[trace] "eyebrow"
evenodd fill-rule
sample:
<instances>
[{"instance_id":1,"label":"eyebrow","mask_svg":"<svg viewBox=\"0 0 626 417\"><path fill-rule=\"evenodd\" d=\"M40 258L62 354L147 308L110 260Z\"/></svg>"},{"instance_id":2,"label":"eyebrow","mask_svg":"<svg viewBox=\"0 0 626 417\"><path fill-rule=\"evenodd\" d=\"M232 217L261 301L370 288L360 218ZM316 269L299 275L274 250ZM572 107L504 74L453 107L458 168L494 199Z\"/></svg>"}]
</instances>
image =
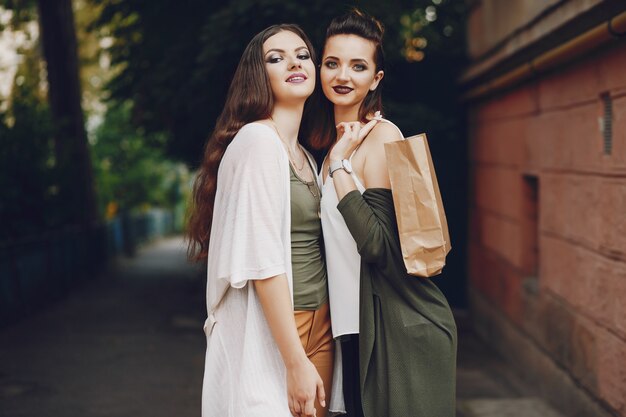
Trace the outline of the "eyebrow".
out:
<instances>
[{"instance_id":1,"label":"eyebrow","mask_svg":"<svg viewBox=\"0 0 626 417\"><path fill-rule=\"evenodd\" d=\"M275 48L271 48L273 49L269 49L265 54L266 55L271 52L274 52L285 53L285 51L281 49ZM307 50L309 49L305 46L302 46L297 48L294 51L296 52L304 49Z\"/></svg>"},{"instance_id":2,"label":"eyebrow","mask_svg":"<svg viewBox=\"0 0 626 417\"><path fill-rule=\"evenodd\" d=\"M353 63L357 62L361 62L367 64L368 64L367 60L360 58L355 58L357 59L352 59L349 61ZM331 59L335 60L340 61L340 59L334 56L329 56L324 59L326 60Z\"/></svg>"}]
</instances>

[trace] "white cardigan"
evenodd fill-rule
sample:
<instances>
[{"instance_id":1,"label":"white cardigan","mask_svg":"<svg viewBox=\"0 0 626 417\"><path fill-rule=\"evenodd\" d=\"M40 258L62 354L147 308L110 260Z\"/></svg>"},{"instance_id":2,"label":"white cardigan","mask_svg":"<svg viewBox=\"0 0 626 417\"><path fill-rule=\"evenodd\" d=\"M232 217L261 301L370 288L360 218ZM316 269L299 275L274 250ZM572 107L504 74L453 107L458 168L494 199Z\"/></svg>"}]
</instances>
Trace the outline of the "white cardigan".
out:
<instances>
[{"instance_id":1,"label":"white cardigan","mask_svg":"<svg viewBox=\"0 0 626 417\"><path fill-rule=\"evenodd\" d=\"M204 325L207 343L202 399L202 417L292 417L288 407L285 367L253 286L247 280L267 278L285 273L293 297L290 230L291 226L290 192L288 156L276 132L269 126L259 123L250 123L241 128L228 147L220 164L208 254L207 287L207 318ZM341 383L341 359L339 354L335 362L335 373L330 404L330 410L344 410Z\"/></svg>"}]
</instances>

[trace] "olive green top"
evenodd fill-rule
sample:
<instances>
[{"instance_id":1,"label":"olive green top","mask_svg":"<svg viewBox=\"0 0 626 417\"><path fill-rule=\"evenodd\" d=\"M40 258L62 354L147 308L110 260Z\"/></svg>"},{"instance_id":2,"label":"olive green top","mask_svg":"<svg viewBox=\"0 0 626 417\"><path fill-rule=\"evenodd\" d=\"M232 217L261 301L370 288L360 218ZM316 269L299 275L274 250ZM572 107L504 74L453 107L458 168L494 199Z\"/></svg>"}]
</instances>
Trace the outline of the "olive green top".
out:
<instances>
[{"instance_id":1,"label":"olive green top","mask_svg":"<svg viewBox=\"0 0 626 417\"><path fill-rule=\"evenodd\" d=\"M455 322L445 297L431 280L408 275L403 260L391 190L379 188L369 188L362 194L356 190L345 195L337 206L344 219L356 243L361 256L360 319L359 350L360 387L364 416L403 417L455 417L455 395L457 334Z\"/></svg>"},{"instance_id":2,"label":"olive green top","mask_svg":"<svg viewBox=\"0 0 626 417\"><path fill-rule=\"evenodd\" d=\"M324 259L321 252L322 236L321 222L319 214L320 206L320 191L316 181L306 182L299 177L290 163L291 215L291 249L294 301L294 310L316 310L326 302L328 298L326 269Z\"/></svg>"}]
</instances>

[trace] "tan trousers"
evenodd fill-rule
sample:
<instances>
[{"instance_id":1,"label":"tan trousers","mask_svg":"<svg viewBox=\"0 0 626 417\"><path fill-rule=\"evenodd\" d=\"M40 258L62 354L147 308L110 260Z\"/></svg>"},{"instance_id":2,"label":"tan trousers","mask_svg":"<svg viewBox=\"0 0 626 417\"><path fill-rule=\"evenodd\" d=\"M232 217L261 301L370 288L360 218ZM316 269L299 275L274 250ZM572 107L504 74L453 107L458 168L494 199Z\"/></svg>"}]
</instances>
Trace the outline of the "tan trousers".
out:
<instances>
[{"instance_id":1,"label":"tan trousers","mask_svg":"<svg viewBox=\"0 0 626 417\"><path fill-rule=\"evenodd\" d=\"M317 310L305 311L295 311L294 314L296 323L301 341L307 355L316 368L323 382L326 396L326 404L329 404L332 382L334 359L334 350L335 346L332 334L329 304L326 303ZM316 399L315 404L317 417L326 417L327 407L322 407Z\"/></svg>"}]
</instances>

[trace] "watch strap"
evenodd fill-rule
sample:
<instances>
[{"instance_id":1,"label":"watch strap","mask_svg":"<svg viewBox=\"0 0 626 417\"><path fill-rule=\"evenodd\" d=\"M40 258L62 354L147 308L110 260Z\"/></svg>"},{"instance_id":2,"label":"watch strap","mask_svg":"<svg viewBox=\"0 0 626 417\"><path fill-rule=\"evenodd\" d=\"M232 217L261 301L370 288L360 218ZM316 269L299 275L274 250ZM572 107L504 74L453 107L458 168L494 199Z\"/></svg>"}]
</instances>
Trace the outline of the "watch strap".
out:
<instances>
[{"instance_id":1,"label":"watch strap","mask_svg":"<svg viewBox=\"0 0 626 417\"><path fill-rule=\"evenodd\" d=\"M332 179L334 172L340 169L344 169L342 160L338 160L340 161L331 161L329 165L329 175Z\"/></svg>"}]
</instances>

